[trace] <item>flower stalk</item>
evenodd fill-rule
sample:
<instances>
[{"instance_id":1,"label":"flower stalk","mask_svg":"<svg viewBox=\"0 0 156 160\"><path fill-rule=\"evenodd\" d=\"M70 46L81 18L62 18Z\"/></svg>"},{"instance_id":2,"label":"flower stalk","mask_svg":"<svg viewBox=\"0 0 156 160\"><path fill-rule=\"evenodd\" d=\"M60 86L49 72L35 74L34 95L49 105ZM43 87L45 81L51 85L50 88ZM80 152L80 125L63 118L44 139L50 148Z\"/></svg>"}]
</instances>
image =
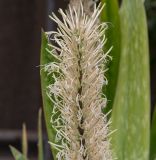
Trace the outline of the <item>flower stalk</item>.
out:
<instances>
[{"instance_id":1,"label":"flower stalk","mask_svg":"<svg viewBox=\"0 0 156 160\"><path fill-rule=\"evenodd\" d=\"M45 71L52 75L55 82L48 86L48 95L54 105L51 120L52 125L56 132L56 143L50 142L52 146L58 150L57 159L60 160L64 159L67 160L112 160L112 156L110 148L110 144L108 135L109 133L108 126L110 122L107 122L107 115L102 114L102 108L106 106L107 101L106 97L102 93L102 87L107 84L107 80L104 74L106 70L105 65L109 57L108 53L103 52L104 45L106 41L105 36L105 31L107 27L106 23L99 23L98 18L104 6L99 5L97 8L94 4L93 12L83 4L87 4L85 0L78 4L76 0L71 0L68 10L65 13L62 9L58 10L62 17L62 22L54 13L49 17L58 24L57 32L49 32L52 41L56 42L56 46L49 41L49 46L54 49L48 52L57 60L50 63L45 66Z\"/></svg>"}]
</instances>

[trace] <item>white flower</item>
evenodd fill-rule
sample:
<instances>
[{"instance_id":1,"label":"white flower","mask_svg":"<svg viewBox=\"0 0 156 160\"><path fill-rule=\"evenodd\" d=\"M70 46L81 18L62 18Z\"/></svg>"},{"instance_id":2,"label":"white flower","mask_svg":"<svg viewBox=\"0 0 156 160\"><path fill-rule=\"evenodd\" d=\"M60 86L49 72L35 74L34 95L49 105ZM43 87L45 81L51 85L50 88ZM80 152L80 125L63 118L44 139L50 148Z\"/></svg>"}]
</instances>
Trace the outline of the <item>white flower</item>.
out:
<instances>
[{"instance_id":1,"label":"white flower","mask_svg":"<svg viewBox=\"0 0 156 160\"><path fill-rule=\"evenodd\" d=\"M76 4L77 1L73 0L69 6L69 8L65 13L61 8L59 11L62 17L62 22L54 13L50 18L58 24L57 32L48 32L53 36L53 40L57 43L56 47L49 42L49 44L55 50L48 51L60 61L56 63L50 63L44 68L51 74L55 80L55 83L48 86L49 90L48 96L54 104L53 113L51 121L53 126L57 133L56 136L56 142L60 141L60 145L50 142L58 151L57 158L60 160L112 160L112 155L110 149L110 144L108 136L108 128L109 122L107 122L106 117L101 110L106 104L106 98L102 98L102 87L108 83L104 75L105 69L105 65L107 61L108 53L104 53L103 50L105 42L105 31L107 27L106 23L99 24L98 18L104 6L94 7L93 12L89 14L86 11L88 7L84 8L82 3ZM84 0L84 6L87 1ZM58 118L55 120L56 114Z\"/></svg>"}]
</instances>

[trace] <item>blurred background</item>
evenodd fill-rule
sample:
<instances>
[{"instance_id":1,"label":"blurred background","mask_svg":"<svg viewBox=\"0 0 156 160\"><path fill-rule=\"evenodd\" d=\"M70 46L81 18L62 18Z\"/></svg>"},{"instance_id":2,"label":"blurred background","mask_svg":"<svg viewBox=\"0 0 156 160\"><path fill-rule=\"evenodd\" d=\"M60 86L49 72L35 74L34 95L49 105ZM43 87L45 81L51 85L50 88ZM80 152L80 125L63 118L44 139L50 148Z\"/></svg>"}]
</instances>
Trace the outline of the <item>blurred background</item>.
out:
<instances>
[{"instance_id":1,"label":"blurred background","mask_svg":"<svg viewBox=\"0 0 156 160\"><path fill-rule=\"evenodd\" d=\"M65 8L68 2L67 0L0 0L0 160L9 160L13 159L8 146L10 144L21 150L21 133L22 123L25 122L27 126L29 135L28 134L29 144L29 155L35 160L37 155L37 116L39 108L42 107L42 102L40 88L39 66L41 33L41 27L46 31L55 29L56 27L48 17L48 16L52 11L56 13L59 7ZM146 0L145 3L148 21L149 43L150 49L151 93L151 115L156 101L156 0ZM47 138L45 133L44 138L44 145L47 159L49 159L50 154L48 150Z\"/></svg>"}]
</instances>

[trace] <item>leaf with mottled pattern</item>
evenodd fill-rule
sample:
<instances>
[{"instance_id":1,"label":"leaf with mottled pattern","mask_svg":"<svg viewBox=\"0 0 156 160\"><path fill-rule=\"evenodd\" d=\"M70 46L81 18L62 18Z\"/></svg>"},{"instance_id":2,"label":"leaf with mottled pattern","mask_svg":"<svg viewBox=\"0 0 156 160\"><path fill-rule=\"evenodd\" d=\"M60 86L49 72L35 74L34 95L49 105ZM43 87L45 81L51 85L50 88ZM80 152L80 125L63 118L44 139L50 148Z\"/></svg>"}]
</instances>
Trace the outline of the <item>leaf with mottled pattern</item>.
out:
<instances>
[{"instance_id":1,"label":"leaf with mottled pattern","mask_svg":"<svg viewBox=\"0 0 156 160\"><path fill-rule=\"evenodd\" d=\"M121 46L120 63L118 81L115 100L114 101L112 115L112 124L111 128L117 130L112 136L112 145L117 158L120 160L149 160L149 139L150 135L149 131L150 125L150 95L149 88L150 84L149 77L149 51L148 44L147 25L145 11L144 6L141 0L123 0L120 12L121 42Z\"/></svg>"}]
</instances>

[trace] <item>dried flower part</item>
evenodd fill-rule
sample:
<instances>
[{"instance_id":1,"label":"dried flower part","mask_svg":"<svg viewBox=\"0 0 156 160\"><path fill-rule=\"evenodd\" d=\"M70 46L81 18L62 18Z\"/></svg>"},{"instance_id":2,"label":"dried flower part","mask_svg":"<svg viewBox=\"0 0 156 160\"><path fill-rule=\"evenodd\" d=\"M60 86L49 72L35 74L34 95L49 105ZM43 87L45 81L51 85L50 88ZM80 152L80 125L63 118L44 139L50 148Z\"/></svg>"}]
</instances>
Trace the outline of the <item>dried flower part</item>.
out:
<instances>
[{"instance_id":1,"label":"dried flower part","mask_svg":"<svg viewBox=\"0 0 156 160\"><path fill-rule=\"evenodd\" d=\"M51 122L56 132L56 143L50 143L58 150L57 159L60 160L112 160L112 155L110 149L110 143L108 137L108 126L109 124L106 120L106 116L102 113L101 109L106 106L106 99L104 95L102 95L102 87L107 84L106 76L104 78L105 66L107 61L108 53L103 53L103 49L105 42L105 31L107 27L106 23L98 24L97 22L99 15L103 8L102 6L95 7L93 12L89 17L85 12L81 2L80 5L75 7L72 4L65 13L61 8L59 11L62 17L62 21L53 14L50 18L58 24L57 32L48 32L53 38L57 45L48 44L54 49L50 53L56 58L56 62L52 62L46 65L45 70L54 77L55 83L48 86L49 90L48 95L54 105Z\"/></svg>"},{"instance_id":2,"label":"dried flower part","mask_svg":"<svg viewBox=\"0 0 156 160\"><path fill-rule=\"evenodd\" d=\"M76 7L74 8L79 8L82 2L82 4L84 9L85 14L91 15L94 10L94 6L97 4L95 3L99 0L81 0L81 3L80 2L79 0L70 0L70 5Z\"/></svg>"}]
</instances>

